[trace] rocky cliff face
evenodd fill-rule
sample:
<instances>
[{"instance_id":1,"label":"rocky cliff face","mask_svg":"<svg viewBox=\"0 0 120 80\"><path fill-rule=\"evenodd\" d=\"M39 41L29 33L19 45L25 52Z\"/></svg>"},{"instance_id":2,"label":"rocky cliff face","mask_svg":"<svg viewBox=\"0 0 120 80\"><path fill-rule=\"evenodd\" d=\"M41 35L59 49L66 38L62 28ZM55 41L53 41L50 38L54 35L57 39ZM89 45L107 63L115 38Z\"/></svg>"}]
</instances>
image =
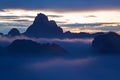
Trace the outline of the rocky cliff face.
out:
<instances>
[{"instance_id":1,"label":"rocky cliff face","mask_svg":"<svg viewBox=\"0 0 120 80\"><path fill-rule=\"evenodd\" d=\"M50 38L61 37L63 33L63 30L59 27L57 26L56 22L52 20L53 21L49 21L47 16L41 13L37 15L32 25L28 28L24 34L25 35L31 37L37 37Z\"/></svg>"}]
</instances>

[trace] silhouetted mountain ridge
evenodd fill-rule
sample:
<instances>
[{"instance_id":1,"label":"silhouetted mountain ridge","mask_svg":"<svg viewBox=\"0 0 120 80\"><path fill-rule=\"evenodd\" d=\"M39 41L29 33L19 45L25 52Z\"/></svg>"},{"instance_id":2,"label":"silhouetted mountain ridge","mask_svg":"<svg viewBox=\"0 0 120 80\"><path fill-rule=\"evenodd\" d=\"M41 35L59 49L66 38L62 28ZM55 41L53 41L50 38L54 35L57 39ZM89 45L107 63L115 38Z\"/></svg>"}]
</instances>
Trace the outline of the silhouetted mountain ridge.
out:
<instances>
[{"instance_id":1,"label":"silhouetted mountain ridge","mask_svg":"<svg viewBox=\"0 0 120 80\"><path fill-rule=\"evenodd\" d=\"M55 21L54 20L50 20L50 22L48 18L45 14L41 13L39 14L35 17L35 20L34 20L32 25L28 27L26 31L24 33L20 33L19 30L18 30L15 28L14 28L9 31L7 36L12 37L23 35L24 36L36 38L92 38L98 35L105 34L102 32L94 33L92 34L84 32L77 33L73 33L69 31L65 32L63 32L63 29L57 25Z\"/></svg>"},{"instance_id":2,"label":"silhouetted mountain ridge","mask_svg":"<svg viewBox=\"0 0 120 80\"><path fill-rule=\"evenodd\" d=\"M7 50L10 54L10 52L13 53L24 53L28 54L33 53L40 53L38 54L42 53L40 54L45 53L52 53L50 52L55 53L60 53L65 52L65 49L60 46L56 44L49 44L51 43L41 44L31 40L27 40L23 39L25 40L16 40L11 43L7 48Z\"/></svg>"},{"instance_id":3,"label":"silhouetted mountain ridge","mask_svg":"<svg viewBox=\"0 0 120 80\"><path fill-rule=\"evenodd\" d=\"M114 32L111 32L101 35L96 36L93 41L92 44L93 49L97 51L97 52L106 53L120 53L120 35L118 35L118 34Z\"/></svg>"},{"instance_id":4,"label":"silhouetted mountain ridge","mask_svg":"<svg viewBox=\"0 0 120 80\"><path fill-rule=\"evenodd\" d=\"M39 37L50 38L61 37L62 33L63 35L63 30L59 27L58 26L55 21L51 20L52 21L49 21L47 16L41 13L37 15L32 25L28 28L24 34L25 35L31 37Z\"/></svg>"},{"instance_id":5,"label":"silhouetted mountain ridge","mask_svg":"<svg viewBox=\"0 0 120 80\"><path fill-rule=\"evenodd\" d=\"M20 34L19 30L15 28L12 28L8 33L9 34L6 36L11 37L19 36Z\"/></svg>"}]
</instances>

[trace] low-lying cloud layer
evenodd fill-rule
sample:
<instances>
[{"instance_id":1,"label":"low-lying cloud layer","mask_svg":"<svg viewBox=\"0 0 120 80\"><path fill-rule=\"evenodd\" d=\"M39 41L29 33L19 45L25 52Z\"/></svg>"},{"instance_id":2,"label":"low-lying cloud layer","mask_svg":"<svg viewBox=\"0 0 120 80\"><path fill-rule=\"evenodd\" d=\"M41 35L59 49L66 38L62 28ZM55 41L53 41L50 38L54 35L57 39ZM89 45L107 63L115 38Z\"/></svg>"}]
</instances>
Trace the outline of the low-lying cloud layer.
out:
<instances>
[{"instance_id":1,"label":"low-lying cloud layer","mask_svg":"<svg viewBox=\"0 0 120 80\"><path fill-rule=\"evenodd\" d=\"M10 39L6 37L1 37L0 40L0 46L2 42L2 44L4 44L3 41L8 42L8 44L9 44L16 39L30 39L41 43L45 43L49 42L52 43L56 43L63 47L69 52L67 55L68 56L60 57L62 56L50 57L46 56L22 57L16 57L4 56L0 56L0 79L3 80L9 80L7 79L15 80L19 80L17 79L24 80L47 80L51 80L49 79L56 80L118 80L120 79L119 75L120 71L120 64L119 66L120 60L120 55L116 55L112 54L102 55L95 53L91 51L91 43L93 39L44 39L46 38L33 39L21 36L21 37L10 38Z\"/></svg>"},{"instance_id":2,"label":"low-lying cloud layer","mask_svg":"<svg viewBox=\"0 0 120 80\"><path fill-rule=\"evenodd\" d=\"M76 59L72 59L58 58L50 59L46 60L46 58L42 58L38 57L34 58L24 58L4 57L0 58L0 75L1 75L0 79L8 80L9 79L15 80L18 79L27 80L25 79L34 80L32 79L38 80L42 79L47 80L51 80L49 79L56 80L97 80L95 79L100 80L118 80L120 79L119 75L120 69L119 70L120 64L119 66L120 60L119 56L110 56L106 55L108 56L102 56L88 57Z\"/></svg>"}]
</instances>

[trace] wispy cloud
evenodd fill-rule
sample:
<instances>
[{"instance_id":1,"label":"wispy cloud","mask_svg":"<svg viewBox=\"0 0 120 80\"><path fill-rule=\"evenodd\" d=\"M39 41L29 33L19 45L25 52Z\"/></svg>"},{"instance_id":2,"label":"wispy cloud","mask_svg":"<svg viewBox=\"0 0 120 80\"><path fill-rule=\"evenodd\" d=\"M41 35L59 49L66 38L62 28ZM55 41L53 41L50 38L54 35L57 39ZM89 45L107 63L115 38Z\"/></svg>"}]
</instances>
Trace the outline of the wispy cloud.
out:
<instances>
[{"instance_id":1,"label":"wispy cloud","mask_svg":"<svg viewBox=\"0 0 120 80\"><path fill-rule=\"evenodd\" d=\"M76 24L65 24L61 25L64 29L66 31L71 30L73 32L91 32L89 33L93 32L91 33L98 32L105 32L112 31L116 32L120 31L120 23L90 23L86 24L88 23L84 24L74 23Z\"/></svg>"},{"instance_id":2,"label":"wispy cloud","mask_svg":"<svg viewBox=\"0 0 120 80\"><path fill-rule=\"evenodd\" d=\"M60 26L64 26L73 27L78 27L91 26L91 27L104 25L108 26L106 25L111 25L111 26L115 24L118 25L120 25L120 23L75 23L71 24L64 24Z\"/></svg>"},{"instance_id":3,"label":"wispy cloud","mask_svg":"<svg viewBox=\"0 0 120 80\"><path fill-rule=\"evenodd\" d=\"M85 16L85 18L96 18L98 16L92 15L87 15L89 16Z\"/></svg>"},{"instance_id":4,"label":"wispy cloud","mask_svg":"<svg viewBox=\"0 0 120 80\"><path fill-rule=\"evenodd\" d=\"M29 66L27 65L31 66L27 68L30 68L28 69L35 67L33 68L37 70L44 69L52 67L59 67L57 66L62 67L70 67L68 68L73 67L80 65L79 66L79 67L83 67L88 65L93 61L97 59L93 58L89 58L91 57L87 58L79 59L73 60L69 60L65 59L67 60L60 58L59 58L52 60L44 62L40 62L28 64L26 65Z\"/></svg>"},{"instance_id":5,"label":"wispy cloud","mask_svg":"<svg viewBox=\"0 0 120 80\"><path fill-rule=\"evenodd\" d=\"M49 17L59 17L57 18L62 17L64 16L61 15L46 15Z\"/></svg>"}]
</instances>

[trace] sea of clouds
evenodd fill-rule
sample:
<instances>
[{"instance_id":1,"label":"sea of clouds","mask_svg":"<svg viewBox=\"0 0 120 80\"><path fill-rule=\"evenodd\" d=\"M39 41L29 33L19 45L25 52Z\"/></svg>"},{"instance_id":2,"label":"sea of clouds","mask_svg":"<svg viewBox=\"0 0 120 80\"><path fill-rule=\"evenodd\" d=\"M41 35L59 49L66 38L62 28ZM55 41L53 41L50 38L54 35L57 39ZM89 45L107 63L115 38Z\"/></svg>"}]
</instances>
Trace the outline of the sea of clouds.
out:
<instances>
[{"instance_id":1,"label":"sea of clouds","mask_svg":"<svg viewBox=\"0 0 120 80\"><path fill-rule=\"evenodd\" d=\"M95 53L91 50L91 44L93 39L53 39L37 38L39 39L33 38L29 38L21 36L21 37L10 38L10 39L6 37L0 37L0 45L4 46L4 47L9 45L10 43L16 39L30 39L34 41L36 41L40 43L45 43L49 42L50 43L54 43L58 44L66 49L68 53L67 55L63 57L61 56L50 57L46 56L42 56L26 57L22 56L20 57L4 56L0 56L0 80L41 80L120 80L120 56L112 54L102 55Z\"/></svg>"}]
</instances>

